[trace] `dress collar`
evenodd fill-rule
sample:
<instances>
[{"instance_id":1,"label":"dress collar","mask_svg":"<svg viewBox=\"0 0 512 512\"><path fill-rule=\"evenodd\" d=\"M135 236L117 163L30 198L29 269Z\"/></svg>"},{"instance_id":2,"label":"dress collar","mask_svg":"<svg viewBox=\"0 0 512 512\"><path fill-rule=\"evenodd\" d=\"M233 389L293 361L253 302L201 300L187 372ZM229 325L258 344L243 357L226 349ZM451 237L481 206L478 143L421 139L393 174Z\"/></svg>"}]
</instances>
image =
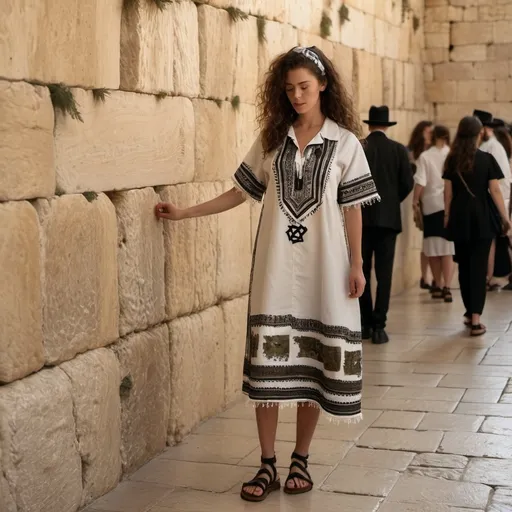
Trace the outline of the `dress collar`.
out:
<instances>
[{"instance_id":1,"label":"dress collar","mask_svg":"<svg viewBox=\"0 0 512 512\"><path fill-rule=\"evenodd\" d=\"M333 140L337 140L339 136L339 126L334 121L329 118L326 118L322 127L315 137L310 141L308 145L319 145L323 144L324 139ZM298 148L298 144L293 126L292 124L289 129L288 134L288 138L289 136Z\"/></svg>"}]
</instances>

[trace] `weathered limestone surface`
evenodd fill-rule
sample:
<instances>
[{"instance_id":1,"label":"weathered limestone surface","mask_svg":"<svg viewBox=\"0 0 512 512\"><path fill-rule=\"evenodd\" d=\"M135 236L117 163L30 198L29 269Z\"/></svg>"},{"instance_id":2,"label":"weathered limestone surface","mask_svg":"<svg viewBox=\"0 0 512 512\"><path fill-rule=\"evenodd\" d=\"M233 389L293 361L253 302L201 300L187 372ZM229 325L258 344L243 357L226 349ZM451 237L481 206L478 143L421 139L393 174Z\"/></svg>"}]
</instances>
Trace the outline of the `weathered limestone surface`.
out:
<instances>
[{"instance_id":1,"label":"weathered limestone surface","mask_svg":"<svg viewBox=\"0 0 512 512\"><path fill-rule=\"evenodd\" d=\"M224 351L225 391L225 401L226 405L238 398L241 394L243 365L247 327L247 315L248 301L247 297L242 297L231 301L223 302L222 307L225 334L224 335L225 344Z\"/></svg>"},{"instance_id":2,"label":"weathered limestone surface","mask_svg":"<svg viewBox=\"0 0 512 512\"><path fill-rule=\"evenodd\" d=\"M57 179L57 187L67 193L90 191L107 191L192 181L194 172L194 116L191 101L186 98L166 98L159 100L154 96L122 92L113 92L104 103L96 103L89 91L74 88L73 92L85 123L58 116L55 139Z\"/></svg>"},{"instance_id":3,"label":"weathered limestone surface","mask_svg":"<svg viewBox=\"0 0 512 512\"><path fill-rule=\"evenodd\" d=\"M61 365L62 369L70 379L79 452L82 460L82 481L83 485L82 506L108 492L116 486L121 476L121 423L120 419L121 411L119 393L120 377L119 364L114 354L109 349L99 349L89 352Z\"/></svg>"},{"instance_id":4,"label":"weathered limestone surface","mask_svg":"<svg viewBox=\"0 0 512 512\"><path fill-rule=\"evenodd\" d=\"M256 109L254 105L241 103L236 113L235 119L236 125L236 136L234 140L236 145L236 163L235 167L226 172L223 176L223 179L231 179L234 173L247 154L247 153L252 146L258 135L259 129L256 117ZM232 144L233 140L229 142Z\"/></svg>"},{"instance_id":5,"label":"weathered limestone surface","mask_svg":"<svg viewBox=\"0 0 512 512\"><path fill-rule=\"evenodd\" d=\"M120 335L146 329L165 320L165 293L163 223L155 217L154 208L161 198L150 188L115 193L111 197L116 209L118 230L118 248L117 253L119 273Z\"/></svg>"},{"instance_id":6,"label":"weathered limestone surface","mask_svg":"<svg viewBox=\"0 0 512 512\"><path fill-rule=\"evenodd\" d=\"M354 81L353 71L354 69L354 52L352 49L340 44L336 44L334 47L334 52L333 61L340 73L344 86L348 89L349 94L353 94L358 85Z\"/></svg>"},{"instance_id":7,"label":"weathered limestone surface","mask_svg":"<svg viewBox=\"0 0 512 512\"><path fill-rule=\"evenodd\" d=\"M121 81L121 88L130 91L156 92L173 90L174 30L174 11L170 9L159 9L155 2L137 1L124 3L121 30L121 58L120 63Z\"/></svg>"},{"instance_id":8,"label":"weathered limestone surface","mask_svg":"<svg viewBox=\"0 0 512 512\"><path fill-rule=\"evenodd\" d=\"M12 510L31 512L75 512L81 504L82 492L82 478L81 461L76 439L75 422L70 380L63 371L57 368L50 370L43 370L37 374L0 388L0 446L2 471L8 487L7 502L9 506L8 512ZM12 501L15 501L17 508L12 509Z\"/></svg>"},{"instance_id":9,"label":"weathered limestone surface","mask_svg":"<svg viewBox=\"0 0 512 512\"><path fill-rule=\"evenodd\" d=\"M36 211L28 202L11 202L0 205L0 278L3 297L0 309L0 382L9 382L23 377L42 368L44 361L40 272L39 229Z\"/></svg>"},{"instance_id":10,"label":"weathered limestone surface","mask_svg":"<svg viewBox=\"0 0 512 512\"><path fill-rule=\"evenodd\" d=\"M358 65L357 63L358 73L358 109L363 115L367 115L369 108L373 105L381 105L383 102L383 87L382 58L363 51L358 51L357 54Z\"/></svg>"},{"instance_id":11,"label":"weathered limestone surface","mask_svg":"<svg viewBox=\"0 0 512 512\"><path fill-rule=\"evenodd\" d=\"M212 415L225 405L225 341L222 309L218 307L214 307L197 314L177 319L169 324L170 336L170 363L172 370L170 415L168 433L170 444L181 441L200 421Z\"/></svg>"},{"instance_id":12,"label":"weathered limestone surface","mask_svg":"<svg viewBox=\"0 0 512 512\"><path fill-rule=\"evenodd\" d=\"M66 0L27 0L21 3L16 0L4 0L0 8L0 33L2 37L0 44L0 76L16 79L40 80L48 83L63 82L72 85L117 88L119 84L120 26L122 0L91 0L85 10L82 3L71 3Z\"/></svg>"},{"instance_id":13,"label":"weathered limestone surface","mask_svg":"<svg viewBox=\"0 0 512 512\"><path fill-rule=\"evenodd\" d=\"M119 309L116 243L117 239L117 230L114 206L103 193L90 202L82 195L70 195L48 200L38 200L37 205L42 229L43 307L44 344L46 363L53 364L73 358L78 353L109 344L117 339Z\"/></svg>"},{"instance_id":14,"label":"weathered limestone surface","mask_svg":"<svg viewBox=\"0 0 512 512\"><path fill-rule=\"evenodd\" d=\"M258 83L258 57L259 49L258 34L256 18L251 16L247 20L235 23L232 29L235 42L235 66L233 78L233 96L238 96L242 102L250 103L254 104L256 99L256 90Z\"/></svg>"},{"instance_id":15,"label":"weathered limestone surface","mask_svg":"<svg viewBox=\"0 0 512 512\"><path fill-rule=\"evenodd\" d=\"M121 456L123 473L131 473L164 449L166 444L166 435L169 416L170 385L169 348L169 329L164 325L144 332L131 335L117 343L113 349L119 360L121 383L120 387L121 401Z\"/></svg>"},{"instance_id":16,"label":"weathered limestone surface","mask_svg":"<svg viewBox=\"0 0 512 512\"><path fill-rule=\"evenodd\" d=\"M48 89L44 87L34 86L21 82L14 82L0 81L0 201L26 199L38 197L47 197L53 194L55 190L55 179L53 145L53 136L54 114Z\"/></svg>"}]
</instances>

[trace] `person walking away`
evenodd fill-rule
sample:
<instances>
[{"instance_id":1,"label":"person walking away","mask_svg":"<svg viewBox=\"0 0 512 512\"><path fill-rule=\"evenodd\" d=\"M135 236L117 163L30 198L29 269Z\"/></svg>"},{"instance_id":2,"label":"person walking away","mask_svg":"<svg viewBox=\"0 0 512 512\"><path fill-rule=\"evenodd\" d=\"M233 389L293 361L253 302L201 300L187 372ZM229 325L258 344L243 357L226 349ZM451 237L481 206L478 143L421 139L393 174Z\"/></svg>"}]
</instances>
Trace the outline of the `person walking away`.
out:
<instances>
[{"instance_id":1,"label":"person walking away","mask_svg":"<svg viewBox=\"0 0 512 512\"><path fill-rule=\"evenodd\" d=\"M455 242L455 254L459 267L459 280L461 296L465 307L464 322L470 328L471 336L480 336L486 332L486 328L481 322L481 316L485 305L487 264L492 241L498 235L509 231L510 226L499 182L504 176L494 156L478 149L485 131L481 122L477 116L466 116L460 122L452 148L446 159L443 177L445 181L445 225L447 229L447 238Z\"/></svg>"},{"instance_id":2,"label":"person walking away","mask_svg":"<svg viewBox=\"0 0 512 512\"><path fill-rule=\"evenodd\" d=\"M423 251L429 259L429 264L433 274L434 280L438 285L432 289L432 299L443 299L448 303L452 302L452 294L450 289L453 272L453 266L454 244L445 238L444 219L444 182L442 177L446 158L449 152L450 136L448 128L440 125L434 127L433 134L433 145L426 151L421 154L417 163L417 170L413 177L415 181L413 203L413 208L419 208L421 203L424 231Z\"/></svg>"},{"instance_id":3,"label":"person walking away","mask_svg":"<svg viewBox=\"0 0 512 512\"><path fill-rule=\"evenodd\" d=\"M361 419L362 349L358 298L364 289L361 248L362 222L360 206L379 199L358 135L361 130L356 109L332 62L316 47L296 47L273 60L258 96L260 134L234 175L234 188L210 201L185 209L166 203L156 204L156 216L173 220L217 214L240 205L247 198L264 203L253 253L242 391L254 403L261 450L261 467L254 479L242 485L241 498L248 501L263 501L269 493L281 487L276 467L275 446L279 407L297 406L297 435L288 477L284 485L285 493L296 494L312 491L313 483L307 467L310 446L321 411L336 423Z\"/></svg>"},{"instance_id":4,"label":"person walking away","mask_svg":"<svg viewBox=\"0 0 512 512\"><path fill-rule=\"evenodd\" d=\"M394 126L396 122L389 121L389 110L387 106L371 106L369 113L369 119L364 121L369 127L370 132L365 142L365 151L376 186L382 201L363 209L363 268L367 284L360 300L363 339L371 339L374 344L388 343L389 337L385 330L390 299L396 239L402 228L400 204L409 194L413 187L413 177L406 148L401 144L390 139L386 134L389 127ZM371 272L373 255L375 259L375 270L377 285L375 305L373 305L371 289Z\"/></svg>"},{"instance_id":5,"label":"person walking away","mask_svg":"<svg viewBox=\"0 0 512 512\"><path fill-rule=\"evenodd\" d=\"M485 152L492 154L496 160L503 174L503 178L500 181L500 186L506 209L508 210L510 199L511 173L510 164L503 146L499 143L494 134L494 129L501 124L495 121L492 114L488 112L479 110L474 110L473 115L477 117L481 122L484 128L480 149ZM493 240L490 251L489 256L487 276L487 286L489 291L494 291L500 288L498 284L492 282L492 278L494 273L494 269L496 245L496 240Z\"/></svg>"},{"instance_id":6,"label":"person walking away","mask_svg":"<svg viewBox=\"0 0 512 512\"><path fill-rule=\"evenodd\" d=\"M417 162L421 154L428 149L429 149L432 143L433 123L428 120L422 120L416 125L411 133L410 139L407 147L411 164L413 175L416 173L417 167ZM430 285L428 282L429 258L425 254L423 250L420 254L420 261L421 273L420 288L426 290L431 290L436 287L435 279Z\"/></svg>"}]
</instances>

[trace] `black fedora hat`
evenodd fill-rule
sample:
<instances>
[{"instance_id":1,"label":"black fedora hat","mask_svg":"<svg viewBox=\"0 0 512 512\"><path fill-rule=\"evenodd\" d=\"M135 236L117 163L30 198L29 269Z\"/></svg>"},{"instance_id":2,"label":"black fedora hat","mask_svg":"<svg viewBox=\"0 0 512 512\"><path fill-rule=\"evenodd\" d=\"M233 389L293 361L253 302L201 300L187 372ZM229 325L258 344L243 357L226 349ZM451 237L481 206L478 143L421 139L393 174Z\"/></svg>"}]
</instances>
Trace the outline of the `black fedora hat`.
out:
<instances>
[{"instance_id":1,"label":"black fedora hat","mask_svg":"<svg viewBox=\"0 0 512 512\"><path fill-rule=\"evenodd\" d=\"M389 108L384 105L379 107L375 106L371 106L369 113L369 119L362 121L368 125L387 126L393 126L397 124L397 122L389 121Z\"/></svg>"},{"instance_id":2,"label":"black fedora hat","mask_svg":"<svg viewBox=\"0 0 512 512\"><path fill-rule=\"evenodd\" d=\"M494 118L494 127L507 127L507 123L503 120L498 118Z\"/></svg>"},{"instance_id":3,"label":"black fedora hat","mask_svg":"<svg viewBox=\"0 0 512 512\"><path fill-rule=\"evenodd\" d=\"M497 127L501 125L495 123L497 122L493 119L493 115L491 113L484 111L475 109L473 112L473 116L478 118L481 122L483 126L490 127Z\"/></svg>"}]
</instances>

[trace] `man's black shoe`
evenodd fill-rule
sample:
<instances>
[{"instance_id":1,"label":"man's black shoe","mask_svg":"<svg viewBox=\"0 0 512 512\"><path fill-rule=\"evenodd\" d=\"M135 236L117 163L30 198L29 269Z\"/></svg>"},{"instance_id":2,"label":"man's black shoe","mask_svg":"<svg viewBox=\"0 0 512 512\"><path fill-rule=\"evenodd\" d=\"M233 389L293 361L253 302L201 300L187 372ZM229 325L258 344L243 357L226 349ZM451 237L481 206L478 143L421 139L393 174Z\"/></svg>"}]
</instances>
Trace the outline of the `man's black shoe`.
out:
<instances>
[{"instance_id":1,"label":"man's black shoe","mask_svg":"<svg viewBox=\"0 0 512 512\"><path fill-rule=\"evenodd\" d=\"M383 329L375 329L373 332L372 339L372 343L377 344L383 344L388 342L389 338L385 330Z\"/></svg>"},{"instance_id":2,"label":"man's black shoe","mask_svg":"<svg viewBox=\"0 0 512 512\"><path fill-rule=\"evenodd\" d=\"M362 329L362 339L364 340L368 340L372 339L372 328L370 327L363 326Z\"/></svg>"}]
</instances>

